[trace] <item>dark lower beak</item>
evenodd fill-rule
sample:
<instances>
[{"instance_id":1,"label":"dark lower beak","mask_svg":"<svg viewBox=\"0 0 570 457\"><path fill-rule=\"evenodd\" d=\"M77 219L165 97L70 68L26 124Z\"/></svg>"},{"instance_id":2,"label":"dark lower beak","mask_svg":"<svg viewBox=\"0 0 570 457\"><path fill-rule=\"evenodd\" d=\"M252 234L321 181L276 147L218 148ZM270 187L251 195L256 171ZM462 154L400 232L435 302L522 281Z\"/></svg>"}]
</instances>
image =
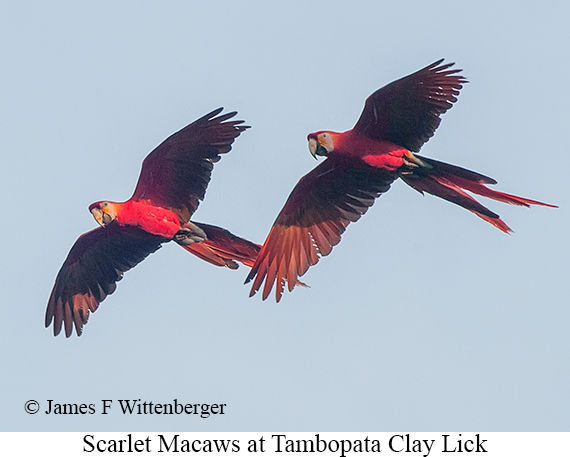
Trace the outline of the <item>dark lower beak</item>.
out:
<instances>
[{"instance_id":1,"label":"dark lower beak","mask_svg":"<svg viewBox=\"0 0 570 457\"><path fill-rule=\"evenodd\" d=\"M315 154L316 155L321 156L325 156L325 158L328 154L328 152L325 147L319 143L317 144L317 148Z\"/></svg>"},{"instance_id":2,"label":"dark lower beak","mask_svg":"<svg viewBox=\"0 0 570 457\"><path fill-rule=\"evenodd\" d=\"M309 141L309 148L311 153L313 157L318 161L317 156L327 156L328 154L327 150L315 139L317 138L310 138Z\"/></svg>"},{"instance_id":3,"label":"dark lower beak","mask_svg":"<svg viewBox=\"0 0 570 457\"><path fill-rule=\"evenodd\" d=\"M104 212L103 211L102 218L103 225L106 225L113 221L113 219L108 213Z\"/></svg>"}]
</instances>

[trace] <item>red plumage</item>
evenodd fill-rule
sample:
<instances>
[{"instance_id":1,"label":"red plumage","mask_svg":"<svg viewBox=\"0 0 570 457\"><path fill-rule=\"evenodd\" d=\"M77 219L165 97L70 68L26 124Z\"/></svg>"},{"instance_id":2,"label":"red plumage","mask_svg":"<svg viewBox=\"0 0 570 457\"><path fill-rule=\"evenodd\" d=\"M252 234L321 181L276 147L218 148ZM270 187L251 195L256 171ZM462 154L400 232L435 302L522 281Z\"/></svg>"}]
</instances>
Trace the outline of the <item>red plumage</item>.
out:
<instances>
[{"instance_id":1,"label":"red plumage","mask_svg":"<svg viewBox=\"0 0 570 457\"><path fill-rule=\"evenodd\" d=\"M76 241L58 274L46 310L45 327L54 322L54 335L58 335L63 324L67 338L72 334L73 325L80 336L89 316L107 296L115 291L117 282L122 279L124 273L161 247L163 243L174 241L193 254L214 265L237 268L236 261L252 266L260 246L238 237L219 227L191 222L190 218L204 197L214 164L220 159L220 155L229 152L235 139L247 128L241 120L231 120L237 113L232 112L221 115L221 107L185 127L168 138L146 157L133 196L124 203L104 201L97 202L88 207L102 227L84 234Z\"/></svg>"},{"instance_id":2,"label":"red plumage","mask_svg":"<svg viewBox=\"0 0 570 457\"><path fill-rule=\"evenodd\" d=\"M357 221L382 193L386 192L393 181L399 178L421 193L427 192L466 208L503 231L508 233L511 229L494 213L475 200L466 191L503 202L524 206L534 205L553 206L536 201L491 190L485 186L497 182L481 174L413 154L433 135L441 121L440 116L453 106L463 84L467 82L457 69L449 69L454 64L442 64L442 59L412 74L386 85L367 98L363 112L353 129L343 133L324 131L313 133L308 136L311 154L326 156L326 160L302 178L293 190L275 222L246 280L253 281L250 296L254 295L265 281L261 298L266 299L275 284L276 301L280 300L286 284L290 292L298 283L298 279L323 256L330 254L332 247L339 243L342 235L349 223Z\"/></svg>"}]
</instances>

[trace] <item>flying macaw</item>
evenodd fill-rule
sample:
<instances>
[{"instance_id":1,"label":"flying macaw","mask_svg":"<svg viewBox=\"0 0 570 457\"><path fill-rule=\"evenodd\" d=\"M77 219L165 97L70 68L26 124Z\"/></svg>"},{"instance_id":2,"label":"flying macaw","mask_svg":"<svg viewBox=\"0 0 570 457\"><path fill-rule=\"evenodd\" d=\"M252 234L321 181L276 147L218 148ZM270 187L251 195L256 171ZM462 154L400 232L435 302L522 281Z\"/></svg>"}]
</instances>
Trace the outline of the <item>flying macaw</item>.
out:
<instances>
[{"instance_id":1,"label":"flying macaw","mask_svg":"<svg viewBox=\"0 0 570 457\"><path fill-rule=\"evenodd\" d=\"M45 319L46 328L54 321L54 335L59 335L63 322L66 336L71 336L73 324L79 337L90 315L107 296L115 291L117 281L122 279L123 274L160 248L162 244L173 240L189 252L212 264L237 269L237 261L251 267L261 247L235 235L222 228L189 220L204 197L214 163L221 159L220 154L228 153L234 140L247 128L241 120L230 120L238 113L232 112L218 116L224 108L219 108L204 116L169 137L148 155L143 162L139 179L132 197L124 203L101 201L91 204L89 209L100 227L81 235L72 248L58 274L48 302Z\"/></svg>"},{"instance_id":2,"label":"flying macaw","mask_svg":"<svg viewBox=\"0 0 570 457\"><path fill-rule=\"evenodd\" d=\"M461 70L449 69L454 63L442 64L442 59L412 74L386 85L369 96L362 113L353 129L345 132L319 131L308 135L309 150L314 157L325 156L325 160L302 178L294 188L274 224L245 282L253 281L250 297L258 291L265 279L262 297L265 301L276 284L276 301L280 301L286 282L290 291L299 283L298 279L323 256L330 254L332 247L338 244L348 224L359 219L382 193L388 191L392 182L399 178L421 193L426 192L462 206L506 233L512 231L500 218L469 195L466 191L503 202L527 207L531 205L555 206L491 190L484 184L496 184L495 180L481 174L415 154L433 135L441 121L440 116L452 107L466 79L458 74Z\"/></svg>"}]
</instances>

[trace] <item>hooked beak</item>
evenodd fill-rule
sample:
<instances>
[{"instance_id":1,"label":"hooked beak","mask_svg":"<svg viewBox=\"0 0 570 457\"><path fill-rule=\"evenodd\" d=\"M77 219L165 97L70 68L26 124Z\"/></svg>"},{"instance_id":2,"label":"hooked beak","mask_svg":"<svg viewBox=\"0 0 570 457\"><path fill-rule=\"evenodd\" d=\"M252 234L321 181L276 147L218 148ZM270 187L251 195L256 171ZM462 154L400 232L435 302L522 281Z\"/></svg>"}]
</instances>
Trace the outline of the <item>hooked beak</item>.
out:
<instances>
[{"instance_id":1,"label":"hooked beak","mask_svg":"<svg viewBox=\"0 0 570 457\"><path fill-rule=\"evenodd\" d=\"M309 148L311 155L316 159L314 160L318 160L317 156L327 156L328 154L326 148L319 143L316 138L309 138Z\"/></svg>"},{"instance_id":2,"label":"hooked beak","mask_svg":"<svg viewBox=\"0 0 570 457\"><path fill-rule=\"evenodd\" d=\"M113 219L109 214L103 211L99 208L93 208L91 211L93 215L93 216L99 225L103 227L107 224L109 224Z\"/></svg>"}]
</instances>

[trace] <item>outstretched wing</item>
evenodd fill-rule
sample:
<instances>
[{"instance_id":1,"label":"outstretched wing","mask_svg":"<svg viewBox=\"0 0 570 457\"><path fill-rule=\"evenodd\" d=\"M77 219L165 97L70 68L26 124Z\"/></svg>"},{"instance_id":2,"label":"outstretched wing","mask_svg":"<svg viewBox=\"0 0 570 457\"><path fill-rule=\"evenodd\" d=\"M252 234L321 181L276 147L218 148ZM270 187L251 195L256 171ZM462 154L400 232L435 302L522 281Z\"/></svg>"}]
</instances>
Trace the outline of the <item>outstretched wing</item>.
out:
<instances>
[{"instance_id":1,"label":"outstretched wing","mask_svg":"<svg viewBox=\"0 0 570 457\"><path fill-rule=\"evenodd\" d=\"M149 255L157 250L166 239L133 226L121 226L115 222L104 227L100 227L84 234L75 242L57 276L46 310L45 323L46 328L54 321L54 336L58 335L64 322L66 338L70 336L74 325L78 336L82 334L82 326L87 323L90 311L94 312L103 300L116 289L116 282L122 279L123 273L134 267Z\"/></svg>"},{"instance_id":2,"label":"outstretched wing","mask_svg":"<svg viewBox=\"0 0 570 457\"><path fill-rule=\"evenodd\" d=\"M170 136L145 158L137 185L131 199L149 199L155 205L171 209L176 213L182 222L187 222L193 212L197 209L199 201L203 199L210 179L214 163L220 160L220 155L229 152L234 141L248 126L242 126L243 120L230 120L238 113L232 112L216 117L224 108L219 108L204 116Z\"/></svg>"},{"instance_id":3,"label":"outstretched wing","mask_svg":"<svg viewBox=\"0 0 570 457\"><path fill-rule=\"evenodd\" d=\"M420 150L421 146L431 138L441 121L440 116L452 107L463 84L468 82L463 76L457 75L460 69L448 70L454 63L442 64L442 59L414 73L393 82L378 90L367 98L363 112L354 128L355 131L374 139L387 141L402 146L411 151L416 152Z\"/></svg>"},{"instance_id":4,"label":"outstretched wing","mask_svg":"<svg viewBox=\"0 0 570 457\"><path fill-rule=\"evenodd\" d=\"M317 263L320 257L328 255L334 246L340 242L341 235L350 222L355 222L365 213L379 195L387 191L398 174L371 167L359 160L348 157L333 156L328 158L300 180L293 190L275 222L245 282L253 281L250 296L254 295L265 281L262 298L266 299L276 282L276 301L280 300L286 281L290 292L298 283L298 277L302 276L311 266Z\"/></svg>"}]
</instances>

